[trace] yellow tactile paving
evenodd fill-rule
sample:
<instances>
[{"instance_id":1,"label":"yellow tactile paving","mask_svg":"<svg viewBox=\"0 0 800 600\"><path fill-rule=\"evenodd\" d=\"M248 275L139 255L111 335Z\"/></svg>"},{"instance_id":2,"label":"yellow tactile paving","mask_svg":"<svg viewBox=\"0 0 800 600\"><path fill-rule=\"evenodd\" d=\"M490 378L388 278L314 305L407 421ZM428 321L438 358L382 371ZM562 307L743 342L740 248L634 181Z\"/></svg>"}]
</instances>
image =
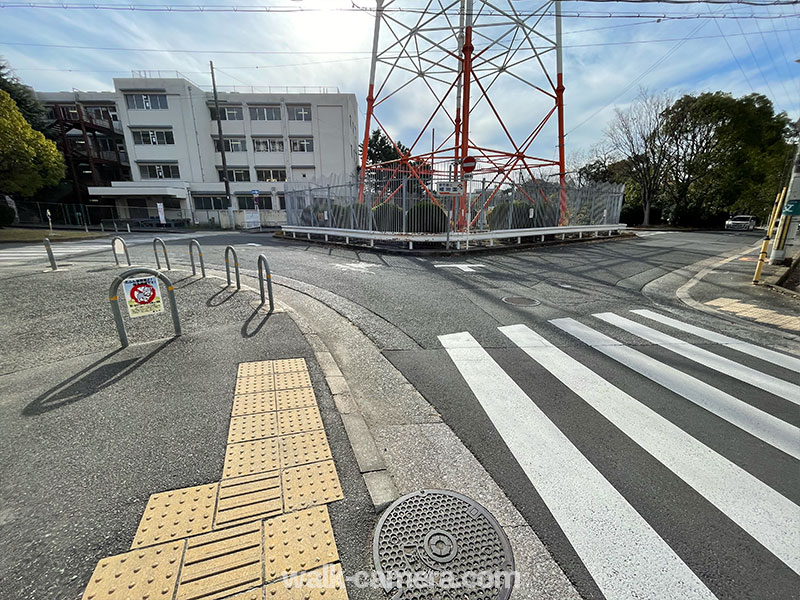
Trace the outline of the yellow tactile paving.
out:
<instances>
[{"instance_id":1,"label":"yellow tactile paving","mask_svg":"<svg viewBox=\"0 0 800 600\"><path fill-rule=\"evenodd\" d=\"M288 513L309 507L341 500L343 496L337 472L333 460L321 462L286 469L281 472L283 491L284 511Z\"/></svg>"},{"instance_id":2,"label":"yellow tactile paving","mask_svg":"<svg viewBox=\"0 0 800 600\"><path fill-rule=\"evenodd\" d=\"M239 364L237 372L237 378L263 375L268 375L274 373L273 366L274 361L258 361L256 362L248 362Z\"/></svg>"},{"instance_id":3,"label":"yellow tactile paving","mask_svg":"<svg viewBox=\"0 0 800 600\"><path fill-rule=\"evenodd\" d=\"M276 582L267 585L264 589L266 600L347 600L348 596L346 590L341 564L336 563Z\"/></svg>"},{"instance_id":4,"label":"yellow tactile paving","mask_svg":"<svg viewBox=\"0 0 800 600\"><path fill-rule=\"evenodd\" d=\"M235 416L258 413L276 410L276 394L273 392L256 392L258 393L240 394L234 396L232 415Z\"/></svg>"},{"instance_id":5,"label":"yellow tactile paving","mask_svg":"<svg viewBox=\"0 0 800 600\"><path fill-rule=\"evenodd\" d=\"M237 378L235 390L235 395L259 392L266 392L275 390L275 376L271 374L266 375L262 375Z\"/></svg>"},{"instance_id":6,"label":"yellow tactile paving","mask_svg":"<svg viewBox=\"0 0 800 600\"><path fill-rule=\"evenodd\" d=\"M277 373L274 376L274 390L284 390L298 388L311 387L311 382L310 377L307 371L301 371L297 372ZM242 382L246 380L238 380Z\"/></svg>"},{"instance_id":7,"label":"yellow tactile paving","mask_svg":"<svg viewBox=\"0 0 800 600\"><path fill-rule=\"evenodd\" d=\"M232 417L230 424L228 438L228 444L237 443L270 437L274 437L278 435L278 417L274 411L269 412L257 413L252 414Z\"/></svg>"},{"instance_id":8,"label":"yellow tactile paving","mask_svg":"<svg viewBox=\"0 0 800 600\"><path fill-rule=\"evenodd\" d=\"M319 410L315 405L301 408L277 411L278 428L280 435L287 435L309 431L323 428L323 426Z\"/></svg>"},{"instance_id":9,"label":"yellow tactile paving","mask_svg":"<svg viewBox=\"0 0 800 600\"><path fill-rule=\"evenodd\" d=\"M708 302L707 300L706 305L717 307L724 311L733 313L740 317L747 318L757 322L776 326L785 329L800 331L800 318L792 315L785 315L769 309L763 309L751 304L743 303L737 300L726 298L719 298Z\"/></svg>"},{"instance_id":10,"label":"yellow tactile paving","mask_svg":"<svg viewBox=\"0 0 800 600\"><path fill-rule=\"evenodd\" d=\"M264 531L265 581L269 582L292 574L317 568L323 565L338 561L338 554L328 513L327 507L322 506L263 521Z\"/></svg>"},{"instance_id":11,"label":"yellow tactile paving","mask_svg":"<svg viewBox=\"0 0 800 600\"><path fill-rule=\"evenodd\" d=\"M184 551L185 541L179 541L132 551L100 560L92 575L83 596L83 600L172 600L177 582L181 557Z\"/></svg>"},{"instance_id":12,"label":"yellow tactile paving","mask_svg":"<svg viewBox=\"0 0 800 600\"><path fill-rule=\"evenodd\" d=\"M277 410L285 410L294 408L298 408L310 406L316 406L316 399L314 395L313 388L299 388L288 390L283 390L275 392L275 405Z\"/></svg>"},{"instance_id":13,"label":"yellow tactile paving","mask_svg":"<svg viewBox=\"0 0 800 600\"><path fill-rule=\"evenodd\" d=\"M223 480L220 485L215 524L215 528L226 527L236 523L275 516L283 511L281 482L279 470L231 479Z\"/></svg>"},{"instance_id":14,"label":"yellow tactile paving","mask_svg":"<svg viewBox=\"0 0 800 600\"><path fill-rule=\"evenodd\" d=\"M286 373L298 371L305 371L307 368L305 359L301 358L294 359L286 359L271 361L273 364L273 373Z\"/></svg>"},{"instance_id":15,"label":"yellow tactile paving","mask_svg":"<svg viewBox=\"0 0 800 600\"><path fill-rule=\"evenodd\" d=\"M225 600L263 600L264 596L264 592L263 588L259 588L255 589L232 596Z\"/></svg>"},{"instance_id":16,"label":"yellow tactile paving","mask_svg":"<svg viewBox=\"0 0 800 600\"><path fill-rule=\"evenodd\" d=\"M223 471L223 479L280 469L279 449L278 438L267 438L259 440L228 445L226 449L226 456Z\"/></svg>"},{"instance_id":17,"label":"yellow tactile paving","mask_svg":"<svg viewBox=\"0 0 800 600\"><path fill-rule=\"evenodd\" d=\"M309 432L279 437L282 468L292 467L315 462L332 459L331 453L324 430L318 430Z\"/></svg>"},{"instance_id":18,"label":"yellow tactile paving","mask_svg":"<svg viewBox=\"0 0 800 600\"><path fill-rule=\"evenodd\" d=\"M168 491L152 495L149 499L131 547L136 548L158 544L211 531L218 486L218 483Z\"/></svg>"},{"instance_id":19,"label":"yellow tactile paving","mask_svg":"<svg viewBox=\"0 0 800 600\"><path fill-rule=\"evenodd\" d=\"M221 598L262 585L262 527L260 522L255 522L188 539L177 592L177 600L213 599Z\"/></svg>"}]
</instances>

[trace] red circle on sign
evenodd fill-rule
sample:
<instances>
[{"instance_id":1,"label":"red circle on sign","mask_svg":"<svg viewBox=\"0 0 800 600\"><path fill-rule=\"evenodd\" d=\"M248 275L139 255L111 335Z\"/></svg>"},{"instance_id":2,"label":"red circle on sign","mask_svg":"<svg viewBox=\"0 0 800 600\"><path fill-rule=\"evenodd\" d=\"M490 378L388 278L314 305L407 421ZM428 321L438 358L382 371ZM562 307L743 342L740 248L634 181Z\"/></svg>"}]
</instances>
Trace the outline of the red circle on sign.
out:
<instances>
[{"instance_id":1,"label":"red circle on sign","mask_svg":"<svg viewBox=\"0 0 800 600\"><path fill-rule=\"evenodd\" d=\"M462 161L462 170L466 173L470 173L475 169L476 165L476 159L470 156L466 156Z\"/></svg>"},{"instance_id":2,"label":"red circle on sign","mask_svg":"<svg viewBox=\"0 0 800 600\"><path fill-rule=\"evenodd\" d=\"M137 304L147 304L153 301L156 296L156 292L154 288L148 284L138 284L131 289L130 294L131 299Z\"/></svg>"}]
</instances>

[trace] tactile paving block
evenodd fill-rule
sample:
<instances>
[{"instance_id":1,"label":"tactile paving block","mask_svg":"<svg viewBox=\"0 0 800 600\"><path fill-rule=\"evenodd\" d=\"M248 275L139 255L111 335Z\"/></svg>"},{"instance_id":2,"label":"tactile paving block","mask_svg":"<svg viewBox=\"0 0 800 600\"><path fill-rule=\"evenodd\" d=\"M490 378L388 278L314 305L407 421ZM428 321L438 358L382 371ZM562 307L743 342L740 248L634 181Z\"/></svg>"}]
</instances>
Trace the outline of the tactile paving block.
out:
<instances>
[{"instance_id":1,"label":"tactile paving block","mask_svg":"<svg viewBox=\"0 0 800 600\"><path fill-rule=\"evenodd\" d=\"M273 392L258 392L256 393L242 394L234 396L232 415L237 416L272 411L276 409L276 394Z\"/></svg>"},{"instance_id":2,"label":"tactile paving block","mask_svg":"<svg viewBox=\"0 0 800 600\"><path fill-rule=\"evenodd\" d=\"M226 456L223 471L223 479L276 470L280 468L278 437L227 445Z\"/></svg>"},{"instance_id":3,"label":"tactile paving block","mask_svg":"<svg viewBox=\"0 0 800 600\"><path fill-rule=\"evenodd\" d=\"M305 359L301 358L297 358L293 359L285 359L272 361L274 373L286 373L300 371L305 371L307 368Z\"/></svg>"},{"instance_id":4,"label":"tactile paving block","mask_svg":"<svg viewBox=\"0 0 800 600\"><path fill-rule=\"evenodd\" d=\"M299 388L288 390L275 391L275 408L278 410L283 410L317 405L315 396L312 387Z\"/></svg>"},{"instance_id":5,"label":"tactile paving block","mask_svg":"<svg viewBox=\"0 0 800 600\"><path fill-rule=\"evenodd\" d=\"M323 425L319 411L315 405L301 408L285 410L277 412L278 430L281 435L286 435L322 429Z\"/></svg>"},{"instance_id":6,"label":"tactile paving block","mask_svg":"<svg viewBox=\"0 0 800 600\"><path fill-rule=\"evenodd\" d=\"M228 438L228 444L237 443L271 437L277 436L279 432L278 427L278 417L274 411L232 417L230 424Z\"/></svg>"},{"instance_id":7,"label":"tactile paving block","mask_svg":"<svg viewBox=\"0 0 800 600\"><path fill-rule=\"evenodd\" d=\"M270 581L296 573L309 570L338 561L338 554L328 513L327 507L323 506L270 519L263 522L264 530L265 581Z\"/></svg>"},{"instance_id":8,"label":"tactile paving block","mask_svg":"<svg viewBox=\"0 0 800 600\"><path fill-rule=\"evenodd\" d=\"M259 361L255 362L247 362L239 364L237 373L237 377L248 377L262 375L268 375L273 373L273 361Z\"/></svg>"},{"instance_id":9,"label":"tactile paving block","mask_svg":"<svg viewBox=\"0 0 800 600\"><path fill-rule=\"evenodd\" d=\"M193 600L201 598L208 600L226 597L235 593L252 589L262 584L262 531L260 521L195 537L188 540L177 593L177 600Z\"/></svg>"},{"instance_id":10,"label":"tactile paving block","mask_svg":"<svg viewBox=\"0 0 800 600\"><path fill-rule=\"evenodd\" d=\"M152 495L149 499L131 547L136 548L158 544L211 531L212 527L218 484L212 484L163 492Z\"/></svg>"},{"instance_id":11,"label":"tactile paving block","mask_svg":"<svg viewBox=\"0 0 800 600\"><path fill-rule=\"evenodd\" d=\"M281 483L279 471L274 471L236 478L223 480L220 485L216 516L214 521L216 529L251 520L272 517L281 513L283 509Z\"/></svg>"},{"instance_id":12,"label":"tactile paving block","mask_svg":"<svg viewBox=\"0 0 800 600\"><path fill-rule=\"evenodd\" d=\"M281 472L284 502L284 511L288 513L297 510L341 500L343 496L337 472L333 460L285 469Z\"/></svg>"},{"instance_id":13,"label":"tactile paving block","mask_svg":"<svg viewBox=\"0 0 800 600\"><path fill-rule=\"evenodd\" d=\"M238 378L235 389L235 395L251 393L273 391L275 387L274 375L268 374L255 376ZM296 388L301 386L292 386ZM284 378L286 375L282 375Z\"/></svg>"},{"instance_id":14,"label":"tactile paving block","mask_svg":"<svg viewBox=\"0 0 800 600\"><path fill-rule=\"evenodd\" d=\"M172 600L177 582L181 556L184 552L185 540L132 551L100 560L92 575L83 596L83 600Z\"/></svg>"},{"instance_id":15,"label":"tactile paving block","mask_svg":"<svg viewBox=\"0 0 800 600\"><path fill-rule=\"evenodd\" d=\"M226 599L227 600L263 600L263 588L259 588L238 594L237 594Z\"/></svg>"},{"instance_id":16,"label":"tactile paving block","mask_svg":"<svg viewBox=\"0 0 800 600\"><path fill-rule=\"evenodd\" d=\"M266 600L348 600L343 574L340 563L332 564L283 580L269 584L264 588Z\"/></svg>"},{"instance_id":17,"label":"tactile paving block","mask_svg":"<svg viewBox=\"0 0 800 600\"><path fill-rule=\"evenodd\" d=\"M277 373L274 376L274 390L282 390L307 387L311 387L311 382L310 377L307 371L298 371L300 372ZM242 382L247 380L238 380ZM251 390L254 391L261 391L259 390Z\"/></svg>"},{"instance_id":18,"label":"tactile paving block","mask_svg":"<svg viewBox=\"0 0 800 600\"><path fill-rule=\"evenodd\" d=\"M282 468L291 467L331 459L331 453L325 432L321 430L279 437Z\"/></svg>"}]
</instances>

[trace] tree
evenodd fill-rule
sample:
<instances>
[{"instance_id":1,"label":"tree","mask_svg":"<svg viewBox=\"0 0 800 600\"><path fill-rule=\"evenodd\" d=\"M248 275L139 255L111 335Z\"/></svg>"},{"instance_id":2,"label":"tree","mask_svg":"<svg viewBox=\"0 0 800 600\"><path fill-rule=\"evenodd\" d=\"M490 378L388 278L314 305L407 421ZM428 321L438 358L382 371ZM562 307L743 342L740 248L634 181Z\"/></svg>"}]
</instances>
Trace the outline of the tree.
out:
<instances>
[{"instance_id":1,"label":"tree","mask_svg":"<svg viewBox=\"0 0 800 600\"><path fill-rule=\"evenodd\" d=\"M63 158L53 142L46 139L41 132L35 131L25 119L12 98L7 92L0 90L0 194L11 194L28 197L44 186L57 184L64 175L65 167Z\"/></svg>"},{"instance_id":2,"label":"tree","mask_svg":"<svg viewBox=\"0 0 800 600\"><path fill-rule=\"evenodd\" d=\"M43 133L48 134L48 126L45 109L36 97L34 91L29 87L25 85L15 76L8 63L0 60L0 89L8 93L14 101L26 121L35 129Z\"/></svg>"},{"instance_id":3,"label":"tree","mask_svg":"<svg viewBox=\"0 0 800 600\"><path fill-rule=\"evenodd\" d=\"M627 110L615 109L615 116L605 132L606 139L610 150L627 163L631 179L639 185L643 214L643 225L649 225L651 207L661 190L666 174L669 155L668 143L663 130L664 114L671 101L666 94L660 95L650 94L643 89L633 104Z\"/></svg>"},{"instance_id":4,"label":"tree","mask_svg":"<svg viewBox=\"0 0 800 600\"><path fill-rule=\"evenodd\" d=\"M393 161L399 160L401 156L394 147L391 140L381 130L376 128L372 132L369 139L367 153L367 164L373 165ZM408 152L408 148L398 141L397 148L404 154ZM359 144L359 149L361 152L363 144Z\"/></svg>"}]
</instances>

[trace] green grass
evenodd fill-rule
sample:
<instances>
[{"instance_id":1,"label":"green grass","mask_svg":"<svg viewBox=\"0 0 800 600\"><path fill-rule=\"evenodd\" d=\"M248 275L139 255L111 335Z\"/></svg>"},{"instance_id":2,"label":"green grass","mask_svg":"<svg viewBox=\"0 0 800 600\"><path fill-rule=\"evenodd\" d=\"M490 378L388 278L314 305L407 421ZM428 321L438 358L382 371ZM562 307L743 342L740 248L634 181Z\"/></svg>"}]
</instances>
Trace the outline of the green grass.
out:
<instances>
[{"instance_id":1,"label":"green grass","mask_svg":"<svg viewBox=\"0 0 800 600\"><path fill-rule=\"evenodd\" d=\"M0 228L0 242L41 242L47 237L53 242L62 241L101 238L107 237L106 233L100 233L80 231L58 230L54 230L52 234L46 229L6 228Z\"/></svg>"}]
</instances>

